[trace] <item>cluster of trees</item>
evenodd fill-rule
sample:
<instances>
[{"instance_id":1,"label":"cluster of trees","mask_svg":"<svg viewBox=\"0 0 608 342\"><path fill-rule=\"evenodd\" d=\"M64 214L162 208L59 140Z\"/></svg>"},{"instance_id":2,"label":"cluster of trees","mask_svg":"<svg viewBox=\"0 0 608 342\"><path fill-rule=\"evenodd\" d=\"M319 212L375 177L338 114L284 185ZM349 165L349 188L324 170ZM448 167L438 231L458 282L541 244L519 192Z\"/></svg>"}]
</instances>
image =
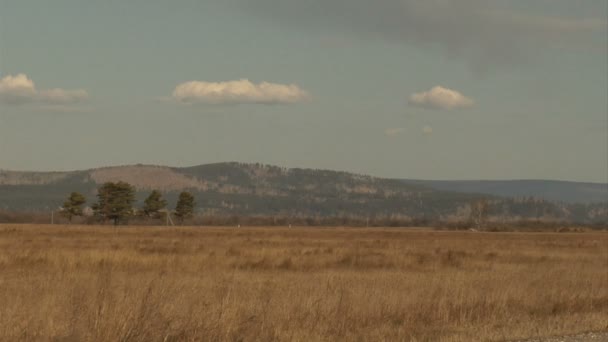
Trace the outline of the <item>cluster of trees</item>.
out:
<instances>
[{"instance_id":1,"label":"cluster of trees","mask_svg":"<svg viewBox=\"0 0 608 342\"><path fill-rule=\"evenodd\" d=\"M137 216L141 216L154 219L159 219L164 217L163 213L169 217L172 215L176 218L181 225L187 219L193 216L195 203L193 195L188 192L182 192L179 196L175 209L172 211L167 210L167 202L159 191L153 190L145 200L142 208L138 210L134 208L135 198L135 188L131 185L125 182L107 182L98 188L97 195L98 201L92 205L93 215L101 221L111 220L115 225L126 222L130 217ZM84 216L84 205L87 199L81 194L76 192L72 192L63 205L61 213L64 216L71 222L74 217L80 216Z\"/></svg>"}]
</instances>

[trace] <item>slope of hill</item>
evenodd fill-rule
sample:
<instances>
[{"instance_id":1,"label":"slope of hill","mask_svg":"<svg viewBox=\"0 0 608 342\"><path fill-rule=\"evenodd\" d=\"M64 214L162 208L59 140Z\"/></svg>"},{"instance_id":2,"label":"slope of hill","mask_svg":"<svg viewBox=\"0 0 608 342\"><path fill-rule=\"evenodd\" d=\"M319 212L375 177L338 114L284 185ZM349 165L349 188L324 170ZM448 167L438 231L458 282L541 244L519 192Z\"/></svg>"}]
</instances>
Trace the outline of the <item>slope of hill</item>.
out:
<instances>
[{"instance_id":1,"label":"slope of hill","mask_svg":"<svg viewBox=\"0 0 608 342\"><path fill-rule=\"evenodd\" d=\"M441 183L385 179L336 171L305 169L291 169L260 164L219 163L183 168L141 165L110 167L70 172L26 172L0 171L0 209L17 210L51 210L59 207L70 192L75 191L82 193L87 197L89 205L95 201L96 188L107 181L125 181L135 186L138 191L137 196L140 203L153 188L162 191L172 207L180 191L188 190L195 195L199 212L222 215L324 217L357 217L446 219L467 217L470 204L481 199L488 199L490 214L499 217L556 219L577 221L602 220L605 213L604 206L584 204L569 205L536 199L503 199L482 194L481 187L471 187L471 193L463 192L458 186Z\"/></svg>"},{"instance_id":2,"label":"slope of hill","mask_svg":"<svg viewBox=\"0 0 608 342\"><path fill-rule=\"evenodd\" d=\"M537 180L482 181L439 181L417 180L404 180L405 184L419 185L428 187L439 190L469 193L477 193L505 197L533 197L540 198L551 201L558 201L570 203L585 203L604 202L608 201L608 184L559 181Z\"/></svg>"},{"instance_id":3,"label":"slope of hill","mask_svg":"<svg viewBox=\"0 0 608 342\"><path fill-rule=\"evenodd\" d=\"M174 202L178 192L188 190L195 193L199 207L214 213L249 215L304 215L315 216L366 215L370 214L387 215L429 215L435 212L452 212L462 203L479 196L447 193L437 197L441 192L416 185L409 185L396 180L382 179L342 172L283 168L257 164L220 163L185 168L139 165L101 168L92 170L69 172L24 172L0 171L0 208L19 210L40 210L59 207L69 192L77 191L86 195L90 202L94 201L95 191L99 184L110 181L125 181L135 186L140 200L149 190L158 189L164 192L170 202ZM420 206L421 201L431 201L435 202L434 206Z\"/></svg>"}]
</instances>

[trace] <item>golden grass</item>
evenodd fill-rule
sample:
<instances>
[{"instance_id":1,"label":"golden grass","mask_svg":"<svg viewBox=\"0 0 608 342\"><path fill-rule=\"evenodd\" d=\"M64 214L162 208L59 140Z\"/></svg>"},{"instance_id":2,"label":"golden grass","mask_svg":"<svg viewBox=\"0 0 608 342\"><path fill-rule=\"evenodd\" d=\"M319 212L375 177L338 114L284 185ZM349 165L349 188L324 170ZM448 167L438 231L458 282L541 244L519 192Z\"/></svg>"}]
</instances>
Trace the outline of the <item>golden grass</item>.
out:
<instances>
[{"instance_id":1,"label":"golden grass","mask_svg":"<svg viewBox=\"0 0 608 342\"><path fill-rule=\"evenodd\" d=\"M606 329L608 322L608 233L563 234L440 232L425 230L378 229L182 228L136 228L0 225L0 340L87 341L498 341L535 336L565 334Z\"/></svg>"}]
</instances>

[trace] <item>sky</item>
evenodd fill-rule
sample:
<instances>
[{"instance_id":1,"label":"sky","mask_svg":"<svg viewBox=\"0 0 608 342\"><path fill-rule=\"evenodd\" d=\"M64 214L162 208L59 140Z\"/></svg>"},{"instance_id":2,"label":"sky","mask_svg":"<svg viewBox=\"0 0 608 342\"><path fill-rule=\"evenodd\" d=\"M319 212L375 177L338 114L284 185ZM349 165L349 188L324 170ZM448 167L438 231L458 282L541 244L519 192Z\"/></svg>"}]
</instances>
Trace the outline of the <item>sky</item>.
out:
<instances>
[{"instance_id":1,"label":"sky","mask_svg":"<svg viewBox=\"0 0 608 342\"><path fill-rule=\"evenodd\" d=\"M224 161L257 162L283 166L342 170L384 177L427 179L544 179L608 182L608 2L604 0L375 0L104 0L0 0L0 170L69 170L128 164L187 166Z\"/></svg>"}]
</instances>

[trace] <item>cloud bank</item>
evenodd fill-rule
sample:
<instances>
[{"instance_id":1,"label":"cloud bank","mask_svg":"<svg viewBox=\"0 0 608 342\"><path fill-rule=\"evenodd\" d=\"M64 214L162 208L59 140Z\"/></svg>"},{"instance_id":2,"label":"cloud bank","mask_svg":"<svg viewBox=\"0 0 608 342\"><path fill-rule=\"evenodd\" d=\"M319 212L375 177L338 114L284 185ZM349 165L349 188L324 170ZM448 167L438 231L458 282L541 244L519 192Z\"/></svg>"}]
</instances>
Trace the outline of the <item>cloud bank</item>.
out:
<instances>
[{"instance_id":1,"label":"cloud bank","mask_svg":"<svg viewBox=\"0 0 608 342\"><path fill-rule=\"evenodd\" d=\"M305 101L309 97L306 91L294 84L288 85L264 82L255 84L246 79L223 82L214 82L194 81L183 83L177 86L173 92L172 99L179 102L189 104L292 104Z\"/></svg>"},{"instance_id":2,"label":"cloud bank","mask_svg":"<svg viewBox=\"0 0 608 342\"><path fill-rule=\"evenodd\" d=\"M541 51L551 48L569 48L606 46L605 33L608 26L604 15L608 7L604 1L586 2L587 9L582 17L545 14L560 6L552 2L542 13L518 10L515 3L495 0L375 0L230 0L238 7L247 12L283 26L301 30L308 30L318 34L331 33L365 39L381 39L389 42L411 44L426 48L438 48L447 56L466 60L475 70L497 65L511 65L534 58ZM540 5L539 1L530 1L528 8Z\"/></svg>"},{"instance_id":3,"label":"cloud bank","mask_svg":"<svg viewBox=\"0 0 608 342\"><path fill-rule=\"evenodd\" d=\"M408 103L413 106L429 109L442 110L451 110L471 107L474 105L474 101L457 91L439 86L436 86L428 91L412 94L409 98Z\"/></svg>"},{"instance_id":4,"label":"cloud bank","mask_svg":"<svg viewBox=\"0 0 608 342\"><path fill-rule=\"evenodd\" d=\"M11 105L38 104L49 105L69 105L79 103L87 100L90 97L86 91L81 89L73 90L67 90L59 88L44 90L37 90L35 83L24 74L19 74L15 76L10 75L6 76L0 80L0 103Z\"/></svg>"}]
</instances>

